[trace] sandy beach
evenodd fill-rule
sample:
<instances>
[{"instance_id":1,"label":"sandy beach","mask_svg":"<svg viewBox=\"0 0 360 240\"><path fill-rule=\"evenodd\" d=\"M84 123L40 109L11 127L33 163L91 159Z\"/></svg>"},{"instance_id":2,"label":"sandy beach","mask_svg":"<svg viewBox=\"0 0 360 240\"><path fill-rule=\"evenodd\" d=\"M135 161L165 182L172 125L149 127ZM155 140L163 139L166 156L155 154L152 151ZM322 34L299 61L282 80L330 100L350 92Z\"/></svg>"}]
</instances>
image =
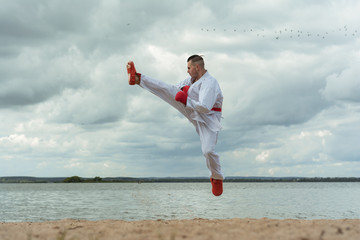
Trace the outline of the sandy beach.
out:
<instances>
[{"instance_id":1,"label":"sandy beach","mask_svg":"<svg viewBox=\"0 0 360 240\"><path fill-rule=\"evenodd\" d=\"M200 219L184 220L130 221L112 220L92 221L65 219L65 220L50 222L29 222L7 223L0 223L0 240L27 239L52 239L56 240L65 239L70 239L74 240L79 239L99 240L112 239L155 239L159 240L192 239L237 239L258 240L263 239L269 240L276 239L317 240L344 239L349 240L354 239L360 239L360 219L324 220L279 220L262 218L264 219L237 219L215 220Z\"/></svg>"}]
</instances>

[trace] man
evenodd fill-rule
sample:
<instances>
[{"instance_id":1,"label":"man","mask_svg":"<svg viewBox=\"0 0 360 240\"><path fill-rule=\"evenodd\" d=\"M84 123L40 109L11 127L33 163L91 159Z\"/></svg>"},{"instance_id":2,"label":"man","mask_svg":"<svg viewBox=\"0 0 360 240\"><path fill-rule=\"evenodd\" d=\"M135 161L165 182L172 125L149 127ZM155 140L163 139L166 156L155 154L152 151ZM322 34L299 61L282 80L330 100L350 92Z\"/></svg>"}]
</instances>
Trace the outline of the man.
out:
<instances>
[{"instance_id":1,"label":"man","mask_svg":"<svg viewBox=\"0 0 360 240\"><path fill-rule=\"evenodd\" d=\"M170 85L158 80L153 79L149 77L136 72L133 61L128 62L127 67L130 85L136 84L158 96L182 113L194 125L196 130L200 137L202 151L206 159L207 166L210 171L210 180L212 184L212 191L215 196L220 196L223 191L223 181L224 177L221 170L219 155L214 151L217 140L218 134L221 128L220 122L223 97L220 87L216 79L209 74L205 67L203 58L198 55L191 55L187 61L187 66L190 77L184 80L177 85Z\"/></svg>"}]
</instances>

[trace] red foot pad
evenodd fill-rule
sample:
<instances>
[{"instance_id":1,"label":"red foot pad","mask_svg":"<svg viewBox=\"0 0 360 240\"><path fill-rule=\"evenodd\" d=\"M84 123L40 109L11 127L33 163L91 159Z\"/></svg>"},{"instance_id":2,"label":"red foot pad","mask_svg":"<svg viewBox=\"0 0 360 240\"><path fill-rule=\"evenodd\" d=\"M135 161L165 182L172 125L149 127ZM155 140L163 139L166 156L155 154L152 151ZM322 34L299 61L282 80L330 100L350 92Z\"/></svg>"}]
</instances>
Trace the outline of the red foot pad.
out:
<instances>
[{"instance_id":1,"label":"red foot pad","mask_svg":"<svg viewBox=\"0 0 360 240\"><path fill-rule=\"evenodd\" d=\"M127 69L129 80L128 78L129 84L130 85L135 85L135 81L136 71L134 64L132 61L129 61L127 65Z\"/></svg>"},{"instance_id":2,"label":"red foot pad","mask_svg":"<svg viewBox=\"0 0 360 240\"><path fill-rule=\"evenodd\" d=\"M216 196L220 196L223 192L223 180L221 180L212 178L210 179L212 186L212 193Z\"/></svg>"}]
</instances>

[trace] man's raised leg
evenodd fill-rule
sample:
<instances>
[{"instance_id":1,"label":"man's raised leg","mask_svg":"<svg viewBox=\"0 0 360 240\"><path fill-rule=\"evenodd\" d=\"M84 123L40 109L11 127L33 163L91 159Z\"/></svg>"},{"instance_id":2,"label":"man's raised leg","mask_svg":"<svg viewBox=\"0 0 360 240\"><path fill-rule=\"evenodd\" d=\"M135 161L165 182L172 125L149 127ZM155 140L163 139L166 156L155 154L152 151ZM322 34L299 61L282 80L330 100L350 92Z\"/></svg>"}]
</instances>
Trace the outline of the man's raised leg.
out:
<instances>
[{"instance_id":1,"label":"man's raised leg","mask_svg":"<svg viewBox=\"0 0 360 240\"><path fill-rule=\"evenodd\" d=\"M179 102L175 100L175 95L181 90L174 85L170 85L162 81L154 79L136 72L134 64L131 60L127 65L128 72L129 78L129 84L134 85L136 84L147 90L160 98L175 108L185 116L189 119L189 121L195 125L196 122L189 117L192 111L186 108L184 104Z\"/></svg>"}]
</instances>

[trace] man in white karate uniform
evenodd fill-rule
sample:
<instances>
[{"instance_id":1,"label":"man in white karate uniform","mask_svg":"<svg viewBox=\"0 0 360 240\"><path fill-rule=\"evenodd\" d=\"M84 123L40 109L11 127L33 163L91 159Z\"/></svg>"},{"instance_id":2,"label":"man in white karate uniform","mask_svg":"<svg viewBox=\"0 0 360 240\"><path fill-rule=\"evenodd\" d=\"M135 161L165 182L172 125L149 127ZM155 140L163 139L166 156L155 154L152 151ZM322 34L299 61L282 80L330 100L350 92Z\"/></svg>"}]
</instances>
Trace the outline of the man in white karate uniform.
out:
<instances>
[{"instance_id":1,"label":"man in white karate uniform","mask_svg":"<svg viewBox=\"0 0 360 240\"><path fill-rule=\"evenodd\" d=\"M145 75L136 72L134 64L131 60L127 65L127 69L129 77L129 84L133 85L137 84L164 100L183 114L194 125L196 130L200 137L202 151L206 159L207 166L210 171L210 180L212 184L212 191L215 196L220 196L223 191L223 181L224 177L221 170L219 155L215 151L215 146L217 142L218 134L221 128L220 122L223 97L220 87L216 79L209 74L205 67L203 58L198 55L191 55L187 61L187 66L190 77L184 80L177 85L170 85L158 80L153 79Z\"/></svg>"}]
</instances>

